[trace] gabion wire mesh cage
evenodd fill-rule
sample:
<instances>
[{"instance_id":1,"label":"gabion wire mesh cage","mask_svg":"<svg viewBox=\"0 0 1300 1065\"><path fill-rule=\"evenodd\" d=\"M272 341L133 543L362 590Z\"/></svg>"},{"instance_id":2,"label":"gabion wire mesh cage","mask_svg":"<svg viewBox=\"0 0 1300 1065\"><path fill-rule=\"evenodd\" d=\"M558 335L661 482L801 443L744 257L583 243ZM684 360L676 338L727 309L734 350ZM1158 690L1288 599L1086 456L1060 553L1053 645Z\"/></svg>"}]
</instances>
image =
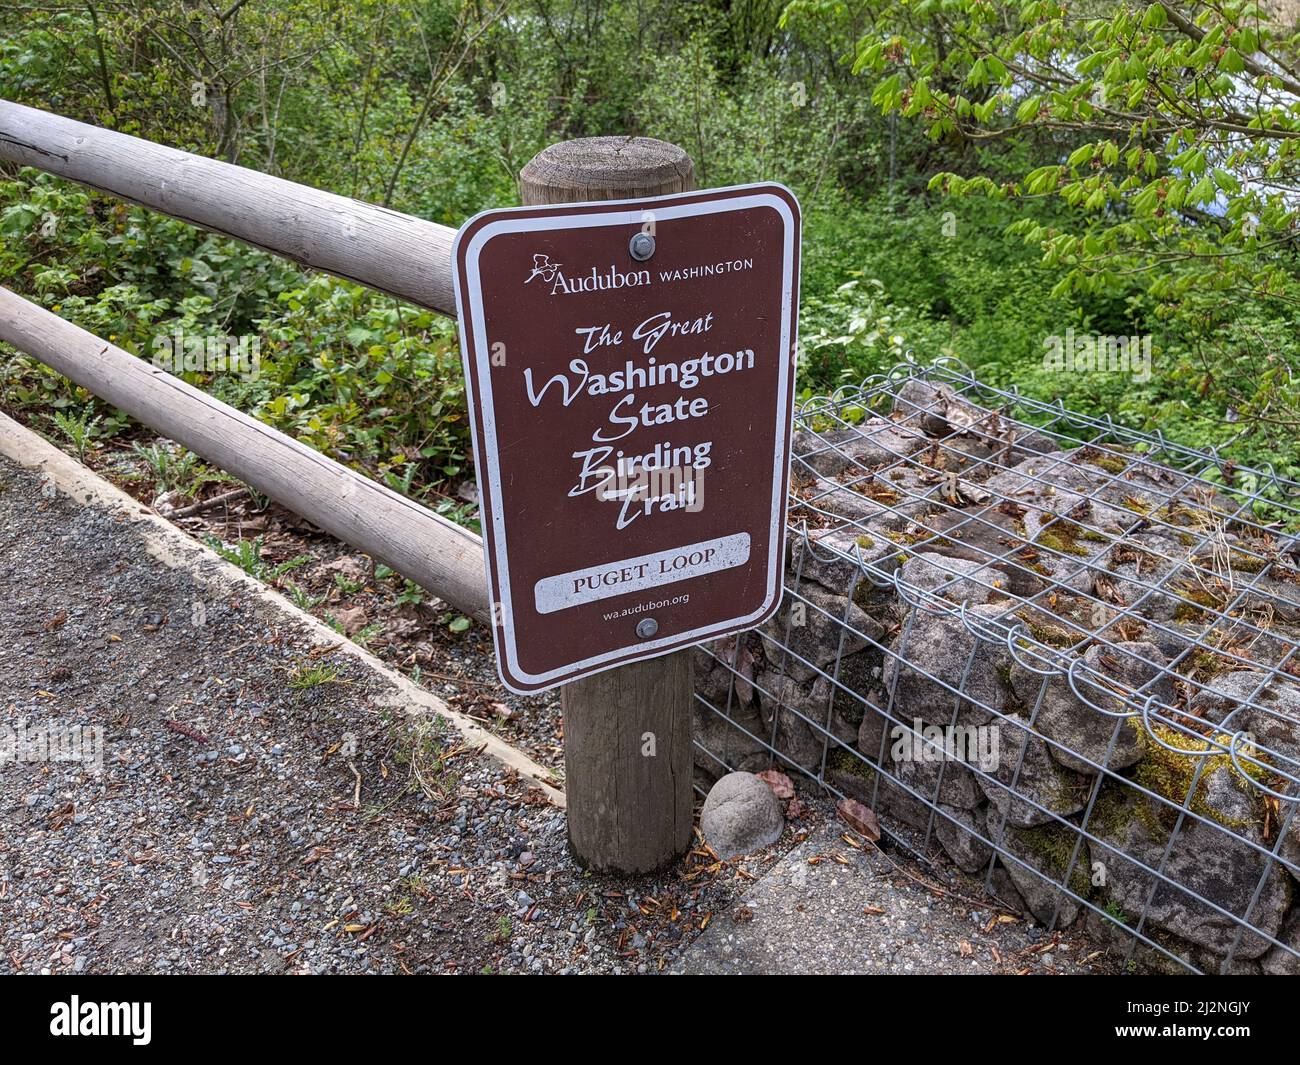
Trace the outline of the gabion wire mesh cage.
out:
<instances>
[{"instance_id":1,"label":"gabion wire mesh cage","mask_svg":"<svg viewBox=\"0 0 1300 1065\"><path fill-rule=\"evenodd\" d=\"M987 891L1053 928L1082 923L1129 968L1216 972L1300 973L1300 818L1300 547L1289 531L1300 519L1300 486L1268 470L1250 470L1120 425L979 383L961 363L944 360L925 368L914 363L803 405L796 416L785 595L780 612L761 627L697 651L696 767L700 788L726 771L777 766L874 808L888 837L928 861L943 857L983 880Z\"/></svg>"}]
</instances>

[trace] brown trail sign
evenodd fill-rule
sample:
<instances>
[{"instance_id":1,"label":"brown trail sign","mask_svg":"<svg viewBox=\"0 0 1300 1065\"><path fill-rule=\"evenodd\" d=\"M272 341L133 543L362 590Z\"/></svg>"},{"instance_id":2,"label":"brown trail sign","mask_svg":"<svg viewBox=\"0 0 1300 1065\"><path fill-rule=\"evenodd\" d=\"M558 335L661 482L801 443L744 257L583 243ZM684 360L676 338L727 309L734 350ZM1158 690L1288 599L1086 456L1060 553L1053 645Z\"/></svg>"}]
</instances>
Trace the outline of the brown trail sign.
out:
<instances>
[{"instance_id":1,"label":"brown trail sign","mask_svg":"<svg viewBox=\"0 0 1300 1065\"><path fill-rule=\"evenodd\" d=\"M488 211L463 225L454 247L454 282L474 428L474 442L499 673L510 689L528 693L756 625L776 610L780 599L793 396L800 216L795 197L781 185L763 184L643 199Z\"/></svg>"}]
</instances>

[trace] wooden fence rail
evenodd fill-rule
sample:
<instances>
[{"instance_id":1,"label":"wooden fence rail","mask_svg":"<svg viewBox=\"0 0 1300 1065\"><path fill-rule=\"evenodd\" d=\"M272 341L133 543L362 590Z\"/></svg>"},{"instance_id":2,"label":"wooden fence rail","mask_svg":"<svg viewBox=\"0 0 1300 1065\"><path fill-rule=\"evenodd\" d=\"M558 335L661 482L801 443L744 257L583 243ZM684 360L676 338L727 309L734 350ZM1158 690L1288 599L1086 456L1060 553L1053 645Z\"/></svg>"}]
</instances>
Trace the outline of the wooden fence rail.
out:
<instances>
[{"instance_id":1,"label":"wooden fence rail","mask_svg":"<svg viewBox=\"0 0 1300 1065\"><path fill-rule=\"evenodd\" d=\"M456 230L433 222L0 99L0 159L35 167L265 250L315 270L346 278L426 308L454 317L450 254Z\"/></svg>"},{"instance_id":2,"label":"wooden fence rail","mask_svg":"<svg viewBox=\"0 0 1300 1065\"><path fill-rule=\"evenodd\" d=\"M470 616L489 624L493 621L487 600L482 542L478 536L276 430L0 286L0 339L27 353L164 436L179 443L347 543L375 557Z\"/></svg>"}]
</instances>

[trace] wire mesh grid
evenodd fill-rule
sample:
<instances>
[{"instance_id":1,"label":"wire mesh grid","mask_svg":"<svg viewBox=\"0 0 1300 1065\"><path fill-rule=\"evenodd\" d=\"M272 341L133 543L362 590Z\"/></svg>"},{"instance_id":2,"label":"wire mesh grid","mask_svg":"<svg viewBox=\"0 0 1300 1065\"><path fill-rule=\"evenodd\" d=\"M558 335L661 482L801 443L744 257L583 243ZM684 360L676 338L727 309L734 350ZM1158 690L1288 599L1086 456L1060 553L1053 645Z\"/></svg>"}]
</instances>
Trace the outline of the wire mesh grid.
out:
<instances>
[{"instance_id":1,"label":"wire mesh grid","mask_svg":"<svg viewBox=\"0 0 1300 1065\"><path fill-rule=\"evenodd\" d=\"M1083 922L1135 969L1300 972L1300 908L1290 902L1300 874L1300 558L1289 529L1300 516L1300 484L1099 419L982 384L960 362L943 360L926 368L913 363L803 404L796 417L785 596L779 612L759 629L702 647L697 656L696 764L699 787L726 771L776 766L878 810L884 834L925 861L942 854L1051 928Z\"/></svg>"}]
</instances>

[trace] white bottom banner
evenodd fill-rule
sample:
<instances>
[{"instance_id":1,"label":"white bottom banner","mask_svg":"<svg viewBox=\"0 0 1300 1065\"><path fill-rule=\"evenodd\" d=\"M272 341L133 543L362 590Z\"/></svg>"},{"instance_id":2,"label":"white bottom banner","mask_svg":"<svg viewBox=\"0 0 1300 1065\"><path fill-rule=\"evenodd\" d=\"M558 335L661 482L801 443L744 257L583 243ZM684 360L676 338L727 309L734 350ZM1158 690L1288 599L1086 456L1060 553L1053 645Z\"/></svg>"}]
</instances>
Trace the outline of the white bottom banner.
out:
<instances>
[{"instance_id":1,"label":"white bottom banner","mask_svg":"<svg viewBox=\"0 0 1300 1065\"><path fill-rule=\"evenodd\" d=\"M750 558L750 537L747 532L572 571L539 580L535 585L535 600L538 613L546 614L620 595L655 588L745 564Z\"/></svg>"}]
</instances>

